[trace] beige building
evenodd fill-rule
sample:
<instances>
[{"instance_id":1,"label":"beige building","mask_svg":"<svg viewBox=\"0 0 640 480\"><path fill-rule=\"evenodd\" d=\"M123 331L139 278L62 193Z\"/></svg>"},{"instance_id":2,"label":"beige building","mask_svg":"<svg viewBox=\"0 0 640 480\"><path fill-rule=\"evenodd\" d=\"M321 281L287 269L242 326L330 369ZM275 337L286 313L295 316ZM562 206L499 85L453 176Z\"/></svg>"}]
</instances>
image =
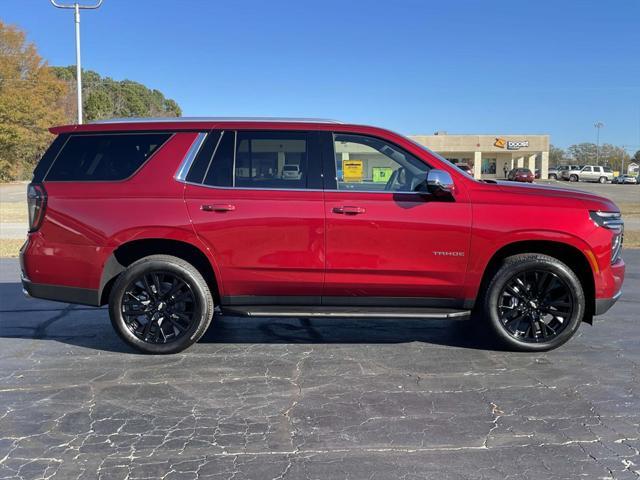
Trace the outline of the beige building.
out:
<instances>
[{"instance_id":1,"label":"beige building","mask_svg":"<svg viewBox=\"0 0 640 480\"><path fill-rule=\"evenodd\" d=\"M503 179L512 168L521 167L529 168L534 173L537 168L540 172L540 178L544 179L548 178L549 151L549 135L450 135L443 132L437 132L433 135L411 135L410 138L455 163L467 164L472 168L475 178L491 178Z\"/></svg>"}]
</instances>

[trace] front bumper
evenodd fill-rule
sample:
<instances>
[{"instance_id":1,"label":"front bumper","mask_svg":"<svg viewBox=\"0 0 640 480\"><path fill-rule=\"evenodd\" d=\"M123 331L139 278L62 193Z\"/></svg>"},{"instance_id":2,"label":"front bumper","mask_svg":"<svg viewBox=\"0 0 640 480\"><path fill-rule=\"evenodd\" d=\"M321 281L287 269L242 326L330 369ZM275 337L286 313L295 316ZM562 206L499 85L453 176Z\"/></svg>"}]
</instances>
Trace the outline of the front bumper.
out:
<instances>
[{"instance_id":1,"label":"front bumper","mask_svg":"<svg viewBox=\"0 0 640 480\"><path fill-rule=\"evenodd\" d=\"M607 312L616 302L620 298L622 294L622 290L619 290L613 297L609 298L602 298L596 299L595 304L595 310L594 315L601 315Z\"/></svg>"}]
</instances>

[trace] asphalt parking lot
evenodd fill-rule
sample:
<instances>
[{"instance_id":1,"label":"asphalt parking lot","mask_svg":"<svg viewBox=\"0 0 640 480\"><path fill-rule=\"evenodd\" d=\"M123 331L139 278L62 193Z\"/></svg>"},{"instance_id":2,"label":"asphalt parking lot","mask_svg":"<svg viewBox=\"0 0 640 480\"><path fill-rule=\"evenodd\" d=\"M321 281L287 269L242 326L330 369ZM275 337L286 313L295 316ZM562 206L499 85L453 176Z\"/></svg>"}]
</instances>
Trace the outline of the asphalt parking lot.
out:
<instances>
[{"instance_id":1,"label":"asphalt parking lot","mask_svg":"<svg viewBox=\"0 0 640 480\"><path fill-rule=\"evenodd\" d=\"M638 478L640 471L640 250L626 250L628 269L625 294L607 315L598 318L594 326L583 325L576 338L556 351L542 354L521 354L499 351L464 321L271 319L218 318L202 341L183 354L161 357L138 355L123 345L112 330L106 311L22 298L16 260L0 259L0 478L47 479L229 479L554 478Z\"/></svg>"}]
</instances>

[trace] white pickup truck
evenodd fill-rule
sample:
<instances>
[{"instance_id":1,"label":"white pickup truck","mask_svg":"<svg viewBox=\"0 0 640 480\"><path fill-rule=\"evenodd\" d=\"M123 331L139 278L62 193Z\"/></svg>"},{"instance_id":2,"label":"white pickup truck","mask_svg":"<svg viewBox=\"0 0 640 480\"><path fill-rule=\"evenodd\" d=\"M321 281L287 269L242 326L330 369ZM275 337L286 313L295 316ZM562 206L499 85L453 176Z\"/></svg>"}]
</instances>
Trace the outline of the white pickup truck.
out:
<instances>
[{"instance_id":1,"label":"white pickup truck","mask_svg":"<svg viewBox=\"0 0 640 480\"><path fill-rule=\"evenodd\" d=\"M570 170L568 173L568 180L574 182L583 181L587 181L603 183L607 183L613 181L614 177L614 174L611 168L607 166L597 166L587 165L578 170Z\"/></svg>"}]
</instances>

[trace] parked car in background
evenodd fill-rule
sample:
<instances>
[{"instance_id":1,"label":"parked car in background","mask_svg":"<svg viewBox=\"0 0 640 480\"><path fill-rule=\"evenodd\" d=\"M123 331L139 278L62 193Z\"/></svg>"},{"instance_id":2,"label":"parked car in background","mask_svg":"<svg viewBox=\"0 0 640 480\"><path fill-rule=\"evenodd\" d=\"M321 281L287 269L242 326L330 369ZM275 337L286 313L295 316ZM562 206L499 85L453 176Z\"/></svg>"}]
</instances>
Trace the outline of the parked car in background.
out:
<instances>
[{"instance_id":1,"label":"parked car in background","mask_svg":"<svg viewBox=\"0 0 640 480\"><path fill-rule=\"evenodd\" d=\"M513 168L508 174L507 179L511 181L524 182L532 183L534 180L534 174L527 168Z\"/></svg>"},{"instance_id":2,"label":"parked car in background","mask_svg":"<svg viewBox=\"0 0 640 480\"><path fill-rule=\"evenodd\" d=\"M282 172L282 178L292 180L300 180L301 176L300 169L298 165L284 165Z\"/></svg>"},{"instance_id":3,"label":"parked car in background","mask_svg":"<svg viewBox=\"0 0 640 480\"><path fill-rule=\"evenodd\" d=\"M582 167L579 171L570 171L569 176L569 181L576 182L581 181L605 183L612 181L614 177L611 167L605 166L599 166L587 165Z\"/></svg>"},{"instance_id":4,"label":"parked car in background","mask_svg":"<svg viewBox=\"0 0 640 480\"><path fill-rule=\"evenodd\" d=\"M560 170L561 166L557 167L550 167L548 170L548 178L551 179L556 180L559 178L560 174Z\"/></svg>"},{"instance_id":5,"label":"parked car in background","mask_svg":"<svg viewBox=\"0 0 640 480\"><path fill-rule=\"evenodd\" d=\"M380 128L322 120L280 119L127 119L51 128L57 136L38 164L28 187L29 234L19 254L23 289L33 297L96 306L108 304L111 324L126 343L146 353L177 353L201 339L215 314L266 317L343 317L434 318L449 319L471 316L511 350L542 351L558 347L573 336L581 324L607 311L620 296L626 266L621 256L623 224L619 208L608 198L574 190L473 179L439 155L401 135ZM277 172L291 163L297 165L300 178L281 178ZM533 178L529 169L518 169L513 178Z\"/></svg>"},{"instance_id":6,"label":"parked car in background","mask_svg":"<svg viewBox=\"0 0 640 480\"><path fill-rule=\"evenodd\" d=\"M471 167L467 164L459 163L456 164L456 167L472 176L473 176L473 171Z\"/></svg>"},{"instance_id":7,"label":"parked car in background","mask_svg":"<svg viewBox=\"0 0 640 480\"><path fill-rule=\"evenodd\" d=\"M572 173L579 173L583 166L584 165L568 165L566 169L561 170L561 179L564 180L569 181Z\"/></svg>"},{"instance_id":8,"label":"parked car in background","mask_svg":"<svg viewBox=\"0 0 640 480\"><path fill-rule=\"evenodd\" d=\"M630 175L626 174L624 174L614 178L613 183L620 184L638 184L638 178L635 176Z\"/></svg>"},{"instance_id":9,"label":"parked car in background","mask_svg":"<svg viewBox=\"0 0 640 480\"><path fill-rule=\"evenodd\" d=\"M565 180L563 177L564 172L569 170L572 167L569 165L561 165L557 167L556 168L557 172L556 177L557 180ZM566 180L568 180L568 176L567 178Z\"/></svg>"}]
</instances>

